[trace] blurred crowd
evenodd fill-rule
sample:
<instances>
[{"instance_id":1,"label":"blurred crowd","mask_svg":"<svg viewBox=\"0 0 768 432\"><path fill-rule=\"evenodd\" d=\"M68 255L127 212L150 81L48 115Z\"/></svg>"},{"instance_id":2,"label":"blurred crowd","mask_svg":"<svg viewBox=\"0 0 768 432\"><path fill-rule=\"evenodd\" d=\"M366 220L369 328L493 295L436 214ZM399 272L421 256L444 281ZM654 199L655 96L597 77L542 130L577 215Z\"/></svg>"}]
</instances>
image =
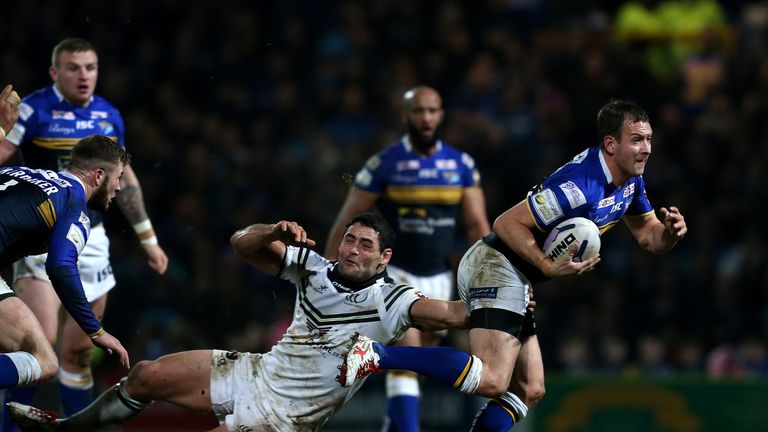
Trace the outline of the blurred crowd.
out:
<instances>
[{"instance_id":1,"label":"blurred crowd","mask_svg":"<svg viewBox=\"0 0 768 432\"><path fill-rule=\"evenodd\" d=\"M623 226L604 234L599 269L584 279L543 283L536 288L538 330L547 368L572 373L600 372L665 374L681 372L727 376L768 375L768 280L766 223L768 142L768 2L698 0L629 2L545 0L414 1L410 0L348 1L200 2L160 0L147 4L127 1L48 2L32 0L5 4L0 32L0 82L11 83L22 95L49 84L50 50L60 39L74 35L92 40L100 55L100 80L96 91L118 106L127 123L127 141L157 233L171 260L166 277L151 273L129 226L114 209L107 221L118 288L111 293L106 326L129 345L133 362L179 350L216 347L254 351L267 350L289 323L294 293L290 286L247 267L231 252L228 241L234 230L252 223L298 220L321 246L349 187L348 178L376 151L403 134L399 107L403 91L417 84L429 84L441 91L446 111L441 137L474 156L483 176L489 216L493 218L523 198L531 186L586 147L596 145L595 118L597 108L612 98L633 99L650 112L654 149L645 174L648 195L655 207L677 205L686 217L690 232L671 254L656 257L641 250Z\"/></svg>"}]
</instances>

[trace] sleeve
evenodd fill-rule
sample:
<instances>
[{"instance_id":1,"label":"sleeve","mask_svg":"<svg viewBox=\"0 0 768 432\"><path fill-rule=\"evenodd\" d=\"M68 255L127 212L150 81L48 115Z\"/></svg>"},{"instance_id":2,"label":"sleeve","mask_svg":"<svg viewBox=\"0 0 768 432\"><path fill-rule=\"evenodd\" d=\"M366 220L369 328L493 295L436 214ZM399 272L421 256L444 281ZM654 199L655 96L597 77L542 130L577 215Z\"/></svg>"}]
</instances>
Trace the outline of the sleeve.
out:
<instances>
[{"instance_id":1,"label":"sleeve","mask_svg":"<svg viewBox=\"0 0 768 432\"><path fill-rule=\"evenodd\" d=\"M27 136L35 136L38 115L36 111L29 102L26 97L19 106L19 117L13 128L7 135L6 140L7 140L17 146L21 145Z\"/></svg>"},{"instance_id":2,"label":"sleeve","mask_svg":"<svg viewBox=\"0 0 768 432\"><path fill-rule=\"evenodd\" d=\"M279 274L279 277L298 285L305 276L310 272L325 266L330 262L315 252L305 247L289 246L286 247L286 252L283 258L282 267Z\"/></svg>"},{"instance_id":3,"label":"sleeve","mask_svg":"<svg viewBox=\"0 0 768 432\"><path fill-rule=\"evenodd\" d=\"M393 335L393 341L399 340L407 329L412 326L413 322L410 315L410 308L414 302L426 297L412 286L400 284L389 284L381 289L381 297L377 306L383 324L388 332Z\"/></svg>"},{"instance_id":4,"label":"sleeve","mask_svg":"<svg viewBox=\"0 0 768 432\"><path fill-rule=\"evenodd\" d=\"M481 178L480 173L476 166L474 159L470 155L466 153L462 153L461 156L462 178L462 184L464 188L481 187Z\"/></svg>"},{"instance_id":5,"label":"sleeve","mask_svg":"<svg viewBox=\"0 0 768 432\"><path fill-rule=\"evenodd\" d=\"M85 333L91 336L98 335L102 328L101 324L93 313L84 293L77 265L78 256L85 245L89 230L84 224L89 220L81 212L70 211L64 215L54 225L46 263L46 271L56 292L65 308L75 320Z\"/></svg>"},{"instance_id":6,"label":"sleeve","mask_svg":"<svg viewBox=\"0 0 768 432\"><path fill-rule=\"evenodd\" d=\"M538 228L543 232L547 232L562 220L578 216L587 217L589 209L588 203L590 191L584 180L560 175L563 169L547 179L538 190L527 197L528 208Z\"/></svg>"},{"instance_id":7,"label":"sleeve","mask_svg":"<svg viewBox=\"0 0 768 432\"><path fill-rule=\"evenodd\" d=\"M634 195L632 201L625 214L629 216L634 216L643 215L652 212L653 208L648 199L645 188L643 177L637 177L633 183L634 189Z\"/></svg>"},{"instance_id":8,"label":"sleeve","mask_svg":"<svg viewBox=\"0 0 768 432\"><path fill-rule=\"evenodd\" d=\"M378 194L382 193L387 183L386 179L388 174L386 166L383 162L382 154L379 153L368 159L368 160L356 175L354 183L356 188L369 192Z\"/></svg>"}]
</instances>

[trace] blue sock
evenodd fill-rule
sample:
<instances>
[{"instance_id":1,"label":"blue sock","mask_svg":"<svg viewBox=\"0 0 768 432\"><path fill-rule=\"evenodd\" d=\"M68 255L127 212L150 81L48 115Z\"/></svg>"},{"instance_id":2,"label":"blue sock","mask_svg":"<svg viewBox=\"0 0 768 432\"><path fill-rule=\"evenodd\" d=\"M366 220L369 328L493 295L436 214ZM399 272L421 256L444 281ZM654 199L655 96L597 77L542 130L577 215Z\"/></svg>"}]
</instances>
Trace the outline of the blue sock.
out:
<instances>
[{"instance_id":1,"label":"blue sock","mask_svg":"<svg viewBox=\"0 0 768 432\"><path fill-rule=\"evenodd\" d=\"M11 358L4 354L0 354L0 389L5 389L17 386L19 381L19 377L17 369Z\"/></svg>"},{"instance_id":2,"label":"blue sock","mask_svg":"<svg viewBox=\"0 0 768 432\"><path fill-rule=\"evenodd\" d=\"M471 432L507 432L514 426L516 422L511 412L494 400L489 400L476 416L470 429Z\"/></svg>"},{"instance_id":3,"label":"blue sock","mask_svg":"<svg viewBox=\"0 0 768 432\"><path fill-rule=\"evenodd\" d=\"M83 388L73 387L60 383L61 405L63 416L68 417L80 411L88 406L93 400L93 387Z\"/></svg>"},{"instance_id":4,"label":"blue sock","mask_svg":"<svg viewBox=\"0 0 768 432\"><path fill-rule=\"evenodd\" d=\"M37 390L37 386L33 386L31 387L14 387L5 391L5 400L3 401L2 412L2 423L0 431L3 432L16 432L18 429L15 423L11 419L6 405L4 404L7 402L13 401L28 405L33 401Z\"/></svg>"},{"instance_id":5,"label":"blue sock","mask_svg":"<svg viewBox=\"0 0 768 432\"><path fill-rule=\"evenodd\" d=\"M377 343L373 343L374 349L380 356L379 367L383 369L400 369L409 370L450 385L454 387L472 361L472 357L467 353L448 347L421 347L399 346L388 346Z\"/></svg>"},{"instance_id":6,"label":"blue sock","mask_svg":"<svg viewBox=\"0 0 768 432\"><path fill-rule=\"evenodd\" d=\"M394 432L419 432L419 413L420 401L418 396L396 396L388 398L387 405L388 426L387 431Z\"/></svg>"}]
</instances>

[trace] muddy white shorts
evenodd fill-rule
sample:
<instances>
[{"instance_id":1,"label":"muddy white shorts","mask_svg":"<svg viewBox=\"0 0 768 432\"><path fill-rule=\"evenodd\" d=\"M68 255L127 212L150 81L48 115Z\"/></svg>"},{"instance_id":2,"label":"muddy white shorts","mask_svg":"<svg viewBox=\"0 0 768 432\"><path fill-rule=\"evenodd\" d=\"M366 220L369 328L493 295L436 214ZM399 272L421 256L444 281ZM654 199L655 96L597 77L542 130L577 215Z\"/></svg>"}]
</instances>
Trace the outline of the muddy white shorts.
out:
<instances>
[{"instance_id":1,"label":"muddy white shorts","mask_svg":"<svg viewBox=\"0 0 768 432\"><path fill-rule=\"evenodd\" d=\"M116 283L109 260L109 242L103 224L92 228L86 244L78 258L78 268L87 300L91 302L102 296L114 287ZM47 254L24 257L14 264L14 281L23 278L32 278L50 282L45 269L45 262L47 258Z\"/></svg>"}]
</instances>

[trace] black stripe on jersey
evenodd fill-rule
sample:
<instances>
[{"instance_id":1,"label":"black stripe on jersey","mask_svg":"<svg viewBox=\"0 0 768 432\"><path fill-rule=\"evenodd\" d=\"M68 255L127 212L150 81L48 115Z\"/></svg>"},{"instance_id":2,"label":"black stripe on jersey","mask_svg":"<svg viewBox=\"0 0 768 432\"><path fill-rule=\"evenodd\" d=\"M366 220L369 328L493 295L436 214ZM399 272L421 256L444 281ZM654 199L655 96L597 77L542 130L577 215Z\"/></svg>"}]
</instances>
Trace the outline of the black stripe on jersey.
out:
<instances>
[{"instance_id":1,"label":"black stripe on jersey","mask_svg":"<svg viewBox=\"0 0 768 432\"><path fill-rule=\"evenodd\" d=\"M400 285L393 290L385 299L386 304L385 309L388 311L390 308L400 296L409 290L414 289L413 287L406 285Z\"/></svg>"},{"instance_id":2,"label":"black stripe on jersey","mask_svg":"<svg viewBox=\"0 0 768 432\"><path fill-rule=\"evenodd\" d=\"M308 260L308 258L310 254L310 250L304 247L300 247L298 253L298 257L297 262L301 269L307 270L306 269L306 264Z\"/></svg>"},{"instance_id":3,"label":"black stripe on jersey","mask_svg":"<svg viewBox=\"0 0 768 432\"><path fill-rule=\"evenodd\" d=\"M304 284L299 292L299 297L300 305L310 319L318 326L323 325L343 324L350 323L372 322L381 321L377 310L370 310L351 313L333 314L323 314L307 299L305 291L308 285Z\"/></svg>"}]
</instances>

